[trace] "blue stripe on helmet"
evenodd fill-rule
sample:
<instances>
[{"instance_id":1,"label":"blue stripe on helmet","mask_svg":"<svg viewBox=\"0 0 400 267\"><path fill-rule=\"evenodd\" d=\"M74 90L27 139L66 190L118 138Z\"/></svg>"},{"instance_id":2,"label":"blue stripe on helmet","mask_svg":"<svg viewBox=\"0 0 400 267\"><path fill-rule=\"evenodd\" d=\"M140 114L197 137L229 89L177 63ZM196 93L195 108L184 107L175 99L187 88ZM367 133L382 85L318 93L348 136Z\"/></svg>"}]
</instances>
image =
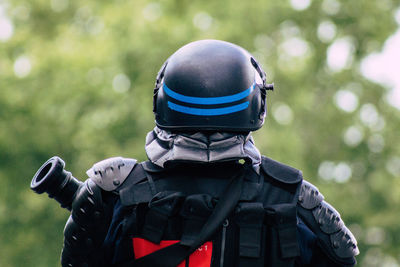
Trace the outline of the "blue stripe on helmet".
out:
<instances>
[{"instance_id":1,"label":"blue stripe on helmet","mask_svg":"<svg viewBox=\"0 0 400 267\"><path fill-rule=\"evenodd\" d=\"M241 92L233 95L228 96L216 97L196 97L186 96L173 91L174 90L169 89L165 83L163 85L163 89L167 95L181 102L193 104L208 105L218 104L222 104L234 102L242 99L246 97L251 94L255 87L255 81L249 88L244 91Z\"/></svg>"},{"instance_id":2,"label":"blue stripe on helmet","mask_svg":"<svg viewBox=\"0 0 400 267\"><path fill-rule=\"evenodd\" d=\"M223 115L232 113L240 111L246 109L249 105L249 101L244 102L239 104L227 107L219 108L208 109L196 108L184 106L177 104L168 101L168 107L173 110L183 113L188 114L202 116L210 116Z\"/></svg>"}]
</instances>

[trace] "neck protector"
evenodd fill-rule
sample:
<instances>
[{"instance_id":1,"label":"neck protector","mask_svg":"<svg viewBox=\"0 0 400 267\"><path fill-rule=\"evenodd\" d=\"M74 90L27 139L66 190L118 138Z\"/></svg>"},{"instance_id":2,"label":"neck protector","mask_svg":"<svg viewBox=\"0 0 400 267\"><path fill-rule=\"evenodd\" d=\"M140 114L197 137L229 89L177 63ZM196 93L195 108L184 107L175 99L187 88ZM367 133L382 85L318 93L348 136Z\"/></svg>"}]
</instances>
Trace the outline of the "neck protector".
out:
<instances>
[{"instance_id":1,"label":"neck protector","mask_svg":"<svg viewBox=\"0 0 400 267\"><path fill-rule=\"evenodd\" d=\"M156 165L161 167L165 167L165 163L175 161L182 161L204 163L210 163L243 159L251 161L253 165L258 165L261 161L261 157L260 153L254 144L254 141L250 133L246 134L227 133L214 132L209 134L201 132L193 133L174 133L155 127L154 130L147 134L145 147L146 153L150 161Z\"/></svg>"}]
</instances>

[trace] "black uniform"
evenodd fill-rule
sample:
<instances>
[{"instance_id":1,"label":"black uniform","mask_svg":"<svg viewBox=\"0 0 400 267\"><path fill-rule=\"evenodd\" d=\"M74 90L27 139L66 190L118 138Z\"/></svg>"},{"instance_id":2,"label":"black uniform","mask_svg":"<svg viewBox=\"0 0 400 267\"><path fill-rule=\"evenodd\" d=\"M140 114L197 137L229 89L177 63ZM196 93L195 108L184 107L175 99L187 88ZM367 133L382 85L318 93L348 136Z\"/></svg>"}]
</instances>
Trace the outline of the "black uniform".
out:
<instances>
[{"instance_id":1,"label":"black uniform","mask_svg":"<svg viewBox=\"0 0 400 267\"><path fill-rule=\"evenodd\" d=\"M353 266L358 252L355 238L345 226L338 212L326 202L316 188L304 180L300 171L261 155L255 146L250 133L263 125L267 111L266 94L274 86L266 83L266 75L257 62L245 49L230 43L214 40L204 40L191 43L179 49L163 65L158 73L154 90L153 108L157 127L147 135L146 150L149 161L138 163L134 159L112 158L95 164L88 172L89 178L84 184L71 180L69 173L52 171L63 167L60 160L50 161L39 170L30 186L38 193L46 191L64 206L72 211L64 232L65 237L62 258L62 266L221 266Z\"/></svg>"},{"instance_id":2,"label":"black uniform","mask_svg":"<svg viewBox=\"0 0 400 267\"><path fill-rule=\"evenodd\" d=\"M239 200L235 208L206 242L186 259L183 266L352 266L356 262L354 257L358 252L355 239L345 226L338 213L324 201L322 196L314 186L303 180L301 172L263 156L260 168L249 168L245 173ZM193 240L200 232L232 178L236 179L244 165L234 161L204 164L200 163L174 163L165 168L161 168L148 161L136 165L120 186L115 186L112 191L120 195L110 197L108 206L112 206L112 213L108 228L103 237L104 241L100 247L95 248L92 255L79 255L82 251L72 247L64 253L63 259L65 263L69 260L87 262L94 258L97 263L88 266L136 266L134 259L139 258L181 241ZM116 158L99 163L93 167L96 173L106 172L127 159ZM137 266L165 266L165 259L161 256L155 260Z\"/></svg>"}]
</instances>

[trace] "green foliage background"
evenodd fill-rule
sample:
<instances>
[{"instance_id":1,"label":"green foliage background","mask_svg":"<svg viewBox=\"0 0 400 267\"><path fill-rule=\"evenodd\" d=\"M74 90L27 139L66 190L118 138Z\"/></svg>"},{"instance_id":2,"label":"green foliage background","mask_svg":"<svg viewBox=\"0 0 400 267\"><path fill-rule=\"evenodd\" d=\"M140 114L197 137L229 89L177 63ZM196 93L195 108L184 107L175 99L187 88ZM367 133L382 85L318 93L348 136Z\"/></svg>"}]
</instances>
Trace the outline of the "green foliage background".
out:
<instances>
[{"instance_id":1,"label":"green foliage background","mask_svg":"<svg viewBox=\"0 0 400 267\"><path fill-rule=\"evenodd\" d=\"M165 59L179 47L191 41L208 38L225 40L241 45L256 55L268 74L268 82L275 82L276 90L268 95L269 112L265 126L254 134L256 143L263 154L301 169L308 180L318 186L328 202L340 211L343 219L357 237L361 253L358 259L360 266L400 266L400 178L399 169L400 145L399 141L400 111L384 101L386 89L367 80L359 71L360 62L369 53L380 50L384 42L398 27L392 14L400 7L399 0L358 0L354 1L334 0L312 1L310 6L303 10L295 10L289 1L254 0L250 1L146 0L83 1L71 0L0 0L5 15L12 21L13 34L10 39L0 42L0 266L58 266L62 240L62 230L69 213L47 197L34 194L29 188L31 177L45 160L56 154L66 161L68 170L81 180L86 179L85 171L99 160L118 155L145 160L144 141L146 133L154 127L152 108L152 92L155 75ZM352 60L345 69L333 71L326 65L327 49L338 38L346 38L351 41ZM335 104L338 90L346 90L358 98L356 110L346 112ZM319 25L326 20L336 27L336 34L329 40L321 40L317 33ZM363 134L358 143L347 145L343 137L347 129L353 125ZM379 120L369 125L360 115L364 107L374 108ZM17 75L16 62L22 57L29 60L31 67L27 74ZM293 39L300 42L302 54L291 54L287 47L298 45ZM335 176L325 176L323 166L332 167L326 170L340 172ZM349 167L352 173L349 179L340 180L341 169L348 176ZM384 141L384 148L374 149L373 141Z\"/></svg>"}]
</instances>

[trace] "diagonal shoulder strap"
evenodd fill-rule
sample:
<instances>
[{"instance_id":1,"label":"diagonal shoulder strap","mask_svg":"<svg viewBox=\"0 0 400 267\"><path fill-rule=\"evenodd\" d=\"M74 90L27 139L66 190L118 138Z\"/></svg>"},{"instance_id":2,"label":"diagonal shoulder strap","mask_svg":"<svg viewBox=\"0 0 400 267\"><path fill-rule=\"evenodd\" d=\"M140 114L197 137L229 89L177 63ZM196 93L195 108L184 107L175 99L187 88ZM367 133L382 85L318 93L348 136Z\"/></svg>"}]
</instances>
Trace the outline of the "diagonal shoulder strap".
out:
<instances>
[{"instance_id":1,"label":"diagonal shoulder strap","mask_svg":"<svg viewBox=\"0 0 400 267\"><path fill-rule=\"evenodd\" d=\"M239 200L242 190L243 181L248 169L252 167L245 165L241 172L239 172L237 176L233 177L221 196L216 206L205 224L196 239L185 242L180 242L162 249L133 261L118 265L120 267L136 266L138 267L153 266L174 267L179 264L212 236L234 209Z\"/></svg>"}]
</instances>

